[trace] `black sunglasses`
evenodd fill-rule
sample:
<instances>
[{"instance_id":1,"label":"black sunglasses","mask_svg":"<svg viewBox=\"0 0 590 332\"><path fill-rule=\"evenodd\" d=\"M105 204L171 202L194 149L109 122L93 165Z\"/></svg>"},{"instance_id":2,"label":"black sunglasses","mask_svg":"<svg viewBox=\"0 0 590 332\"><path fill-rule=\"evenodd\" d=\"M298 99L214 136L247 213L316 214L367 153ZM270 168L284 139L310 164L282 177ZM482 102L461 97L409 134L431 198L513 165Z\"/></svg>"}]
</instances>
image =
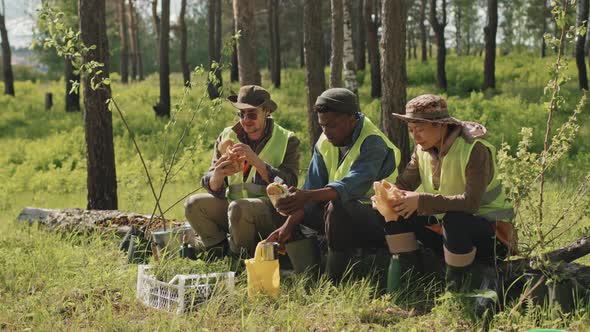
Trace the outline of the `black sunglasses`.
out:
<instances>
[{"instance_id":1,"label":"black sunglasses","mask_svg":"<svg viewBox=\"0 0 590 332\"><path fill-rule=\"evenodd\" d=\"M239 111L237 112L236 112L240 119L246 119L255 120L258 118L258 114L257 112L253 112L243 113Z\"/></svg>"}]
</instances>

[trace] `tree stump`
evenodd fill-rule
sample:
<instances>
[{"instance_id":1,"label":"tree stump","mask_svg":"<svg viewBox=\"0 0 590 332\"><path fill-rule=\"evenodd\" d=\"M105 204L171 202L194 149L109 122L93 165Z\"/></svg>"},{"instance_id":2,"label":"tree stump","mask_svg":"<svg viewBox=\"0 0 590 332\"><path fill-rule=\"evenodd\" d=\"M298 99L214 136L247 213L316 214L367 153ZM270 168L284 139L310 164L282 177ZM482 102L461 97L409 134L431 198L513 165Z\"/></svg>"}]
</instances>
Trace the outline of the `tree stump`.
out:
<instances>
[{"instance_id":1,"label":"tree stump","mask_svg":"<svg viewBox=\"0 0 590 332\"><path fill-rule=\"evenodd\" d=\"M53 97L52 93L46 93L45 96L45 110L48 111L52 108L53 104Z\"/></svg>"}]
</instances>

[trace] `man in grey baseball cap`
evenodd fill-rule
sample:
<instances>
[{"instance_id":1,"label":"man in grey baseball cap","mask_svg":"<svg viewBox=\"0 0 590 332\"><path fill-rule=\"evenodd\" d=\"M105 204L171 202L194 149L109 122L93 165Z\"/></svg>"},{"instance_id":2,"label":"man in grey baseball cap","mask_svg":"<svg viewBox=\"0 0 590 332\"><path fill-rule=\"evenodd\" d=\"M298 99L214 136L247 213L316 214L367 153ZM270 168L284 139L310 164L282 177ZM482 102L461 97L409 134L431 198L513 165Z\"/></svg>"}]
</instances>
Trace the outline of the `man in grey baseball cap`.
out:
<instances>
[{"instance_id":1,"label":"man in grey baseball cap","mask_svg":"<svg viewBox=\"0 0 590 332\"><path fill-rule=\"evenodd\" d=\"M286 222L268 238L274 241L283 242L289 239L296 225L302 224L326 235L328 246L327 273L332 280L339 281L350 259L351 250L355 248L381 247L386 248L384 233L384 219L378 212L372 209L369 198L372 194L372 182L387 179L392 183L397 175L399 150L360 110L356 95L347 89L333 88L325 91L316 99L315 108L322 133L315 146L303 189L290 188L292 194L285 198L277 200L277 210L290 216Z\"/></svg>"}]
</instances>

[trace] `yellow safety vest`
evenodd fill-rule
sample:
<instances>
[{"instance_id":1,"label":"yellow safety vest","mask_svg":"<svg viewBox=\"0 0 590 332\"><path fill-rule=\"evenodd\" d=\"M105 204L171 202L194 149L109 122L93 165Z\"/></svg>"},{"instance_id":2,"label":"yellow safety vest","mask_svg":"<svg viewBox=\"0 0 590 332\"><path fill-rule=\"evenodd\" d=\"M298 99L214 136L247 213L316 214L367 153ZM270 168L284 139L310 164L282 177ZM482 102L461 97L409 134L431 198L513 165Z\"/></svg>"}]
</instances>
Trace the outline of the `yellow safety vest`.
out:
<instances>
[{"instance_id":1,"label":"yellow safety vest","mask_svg":"<svg viewBox=\"0 0 590 332\"><path fill-rule=\"evenodd\" d=\"M247 176L240 172L228 177L228 186L226 190L226 197L231 201L243 198L256 198L266 196L266 185L253 184L253 180L255 172L254 167L251 167ZM294 134L275 123L273 123L273 128L271 136L259 154L258 157L268 164L275 168L279 167L282 163L286 153L289 137ZM229 138L237 142L239 141L236 134L231 127L226 127L221 134L221 140Z\"/></svg>"},{"instance_id":2,"label":"yellow safety vest","mask_svg":"<svg viewBox=\"0 0 590 332\"><path fill-rule=\"evenodd\" d=\"M401 154L399 149L364 115L362 127L360 134L344 158L344 159L339 165L339 148L335 146L328 141L326 136L322 133L316 144L317 149L321 155L328 171L329 177L328 182L332 182L343 178L348 174L353 163L359 158L361 146L367 137L372 136L378 136L382 138L386 144L388 148L392 149L397 160L395 170L386 178L389 182L394 183L398 173L399 163ZM365 196L370 196L374 193L372 185ZM376 181L383 179L374 179Z\"/></svg>"},{"instance_id":3,"label":"yellow safety vest","mask_svg":"<svg viewBox=\"0 0 590 332\"><path fill-rule=\"evenodd\" d=\"M507 199L497 175L497 169L495 156L497 151L492 144L482 139L476 139L471 144L461 137L457 137L448 152L443 158L441 167L440 184L438 190L434 189L431 162L431 156L427 151L423 151L419 145L416 151L418 159L421 182L421 191L428 193L437 194L448 196L464 194L466 183L465 171L473 148L476 142L480 142L490 150L493 162L493 178L487 187L476 215L495 221L500 220L509 220L514 217L513 207ZM440 214L436 216L442 218L444 214Z\"/></svg>"}]
</instances>

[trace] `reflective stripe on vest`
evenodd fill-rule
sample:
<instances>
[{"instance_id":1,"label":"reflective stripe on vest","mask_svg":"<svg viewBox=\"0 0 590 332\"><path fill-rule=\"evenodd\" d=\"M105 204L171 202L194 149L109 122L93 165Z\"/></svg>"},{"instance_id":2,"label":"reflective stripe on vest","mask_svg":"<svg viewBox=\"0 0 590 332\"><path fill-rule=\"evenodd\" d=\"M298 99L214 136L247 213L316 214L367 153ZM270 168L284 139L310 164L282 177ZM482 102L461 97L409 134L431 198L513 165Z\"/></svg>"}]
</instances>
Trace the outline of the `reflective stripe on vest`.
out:
<instances>
[{"instance_id":1,"label":"reflective stripe on vest","mask_svg":"<svg viewBox=\"0 0 590 332\"><path fill-rule=\"evenodd\" d=\"M441 169L439 190L434 189L430 154L418 147L416 151L418 157L419 169L421 180L421 187L423 192L448 196L464 194L466 184L465 171L473 148L476 142L482 143L490 152L492 156L493 166L493 178L487 187L476 215L484 217L490 220L509 220L514 216L514 212L504 193L501 183L497 176L497 170L495 157L496 151L495 147L490 143L482 139L476 139L473 143L469 143L461 137L457 137L453 143L447 154L443 157ZM436 216L440 218L445 214L441 214Z\"/></svg>"},{"instance_id":2,"label":"reflective stripe on vest","mask_svg":"<svg viewBox=\"0 0 590 332\"><path fill-rule=\"evenodd\" d=\"M353 163L359 158L361 146L367 137L372 136L378 136L382 138L386 144L388 148L392 149L394 153L394 158L396 158L396 169L386 178L389 182L394 183L398 173L400 155L400 150L364 115L363 120L362 128L359 136L342 161L339 166L339 148L334 146L328 141L326 136L322 133L316 144L317 149L321 154L327 169L329 178L328 183L344 178L348 174ZM367 197L373 194L372 184L366 195ZM382 179L374 179L377 181Z\"/></svg>"},{"instance_id":3,"label":"reflective stripe on vest","mask_svg":"<svg viewBox=\"0 0 590 332\"><path fill-rule=\"evenodd\" d=\"M252 166L245 180L243 172L239 172L233 175L228 177L228 187L226 191L226 197L231 201L243 198L254 198L266 196L266 185L260 185L253 183L255 171ZM289 138L293 133L283 128L274 122L271 136L259 154L258 157L268 164L275 168L279 167L282 163L286 153ZM229 127L224 129L221 135L222 140L230 138L235 142L239 142L236 133Z\"/></svg>"}]
</instances>

